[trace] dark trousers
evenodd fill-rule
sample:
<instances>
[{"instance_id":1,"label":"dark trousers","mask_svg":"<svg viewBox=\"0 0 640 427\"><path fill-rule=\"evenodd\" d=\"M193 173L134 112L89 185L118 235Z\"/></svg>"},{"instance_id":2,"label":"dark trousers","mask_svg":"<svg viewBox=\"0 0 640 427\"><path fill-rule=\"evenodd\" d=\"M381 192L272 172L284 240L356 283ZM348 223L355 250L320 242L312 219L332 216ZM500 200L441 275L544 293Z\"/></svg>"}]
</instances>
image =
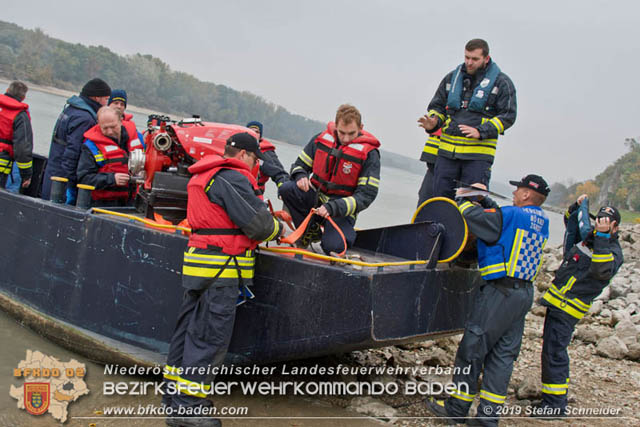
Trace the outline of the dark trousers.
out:
<instances>
[{"instance_id":1,"label":"dark trousers","mask_svg":"<svg viewBox=\"0 0 640 427\"><path fill-rule=\"evenodd\" d=\"M8 179L8 174L0 173L0 188L6 188L6 184Z\"/></svg>"},{"instance_id":2,"label":"dark trousers","mask_svg":"<svg viewBox=\"0 0 640 427\"><path fill-rule=\"evenodd\" d=\"M298 188L295 181L288 181L280 186L278 193L289 210L295 226L298 227L306 217L311 209L319 206L316 190L310 189L307 193ZM327 220L324 224L324 230L321 242L321 247L325 253L336 252L338 253L344 251L344 243L338 232ZM334 221L343 232L348 247L352 246L356 238L356 234L354 229L355 221L353 216L332 218ZM311 221L318 221L321 225L324 220L317 216Z\"/></svg>"},{"instance_id":3,"label":"dark trousers","mask_svg":"<svg viewBox=\"0 0 640 427\"><path fill-rule=\"evenodd\" d=\"M456 372L452 379L458 389L445 401L445 407L450 417L466 417L476 395L480 397L477 416L482 417L479 421L486 425L498 425L497 408L503 405L513 368L513 364L519 354L525 322L525 317L533 302L533 288L531 284L518 283L516 288L497 287L488 282L479 287L470 316L465 327L464 335L457 352L455 363ZM483 373L482 388L478 388L478 378ZM498 280L511 283L512 279L504 278Z\"/></svg>"},{"instance_id":4,"label":"dark trousers","mask_svg":"<svg viewBox=\"0 0 640 427\"><path fill-rule=\"evenodd\" d=\"M434 173L435 163L426 163L427 168L418 194L419 197L417 207L418 207L425 201L433 197L433 189Z\"/></svg>"},{"instance_id":5,"label":"dark trousers","mask_svg":"<svg viewBox=\"0 0 640 427\"><path fill-rule=\"evenodd\" d=\"M484 160L464 160L454 159L438 156L436 161L434 170L433 197L447 197L453 199L455 196L455 188L459 186L458 181L468 184L482 183L488 187L490 179L492 162Z\"/></svg>"},{"instance_id":6,"label":"dark trousers","mask_svg":"<svg viewBox=\"0 0 640 427\"><path fill-rule=\"evenodd\" d=\"M182 373L171 371L165 373L165 390L169 390L168 383L171 382L192 387L177 394L163 396L163 403L174 407L211 406L212 402L205 397L215 376L208 372L198 373L196 368L203 367L210 371L211 368L222 364L226 355L233 331L238 293L238 286L212 286L205 290L186 290L171 341L165 370L183 368Z\"/></svg>"},{"instance_id":7,"label":"dark trousers","mask_svg":"<svg viewBox=\"0 0 640 427\"><path fill-rule=\"evenodd\" d=\"M541 356L541 368L543 405L552 408L559 408L562 414L567 405L567 396L569 380L569 357L567 349L569 345L578 320L560 310L553 308L547 308L544 325L543 338L543 346Z\"/></svg>"}]
</instances>

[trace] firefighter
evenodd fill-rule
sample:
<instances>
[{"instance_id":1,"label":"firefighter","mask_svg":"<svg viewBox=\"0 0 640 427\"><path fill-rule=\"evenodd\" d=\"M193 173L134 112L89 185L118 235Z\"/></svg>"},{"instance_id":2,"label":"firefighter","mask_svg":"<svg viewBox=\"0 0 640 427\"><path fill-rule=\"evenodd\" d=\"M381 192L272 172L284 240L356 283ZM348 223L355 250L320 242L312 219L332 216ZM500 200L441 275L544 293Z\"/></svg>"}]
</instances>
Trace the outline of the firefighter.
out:
<instances>
[{"instance_id":1,"label":"firefighter","mask_svg":"<svg viewBox=\"0 0 640 427\"><path fill-rule=\"evenodd\" d=\"M94 78L86 83L78 96L73 96L69 98L55 125L50 146L49 154L42 185L42 198L46 200L50 198L51 180L53 176L68 178L66 204L75 205L77 196L77 177L76 173L80 154L84 140L84 133L97 124L97 112L101 107L106 105L111 93L109 85L104 81L98 78Z\"/></svg>"},{"instance_id":2,"label":"firefighter","mask_svg":"<svg viewBox=\"0 0 640 427\"><path fill-rule=\"evenodd\" d=\"M77 172L78 182L95 188L92 192L92 206L125 206L133 199L134 191L128 187L130 179L128 168L129 154L135 150L143 150L144 146L133 122L122 122L120 111L111 107L102 107L97 114L98 123L84 134L85 139L78 162Z\"/></svg>"},{"instance_id":3,"label":"firefighter","mask_svg":"<svg viewBox=\"0 0 640 427\"><path fill-rule=\"evenodd\" d=\"M278 188L285 182L289 180L289 175L285 170L275 151L275 146L268 140L263 137L263 126L261 122L256 121L252 121L247 123L246 127L251 129L257 133L261 152L263 153L264 160L260 164L259 172L257 180L260 189L264 194L266 183L271 178Z\"/></svg>"},{"instance_id":4,"label":"firefighter","mask_svg":"<svg viewBox=\"0 0 640 427\"><path fill-rule=\"evenodd\" d=\"M465 45L464 62L444 77L428 107L428 114L418 120L420 126L430 133L442 129L434 171L433 195L453 198L457 182L489 184L491 166L493 162L499 136L515 122L517 113L516 92L513 84L508 76L502 72L489 55L489 47L486 41L479 39L472 39Z\"/></svg>"},{"instance_id":5,"label":"firefighter","mask_svg":"<svg viewBox=\"0 0 640 427\"><path fill-rule=\"evenodd\" d=\"M227 141L223 158L208 156L188 168L193 175L188 184L188 198L187 215L192 232L183 261L182 282L185 292L170 346L164 376L166 390L170 392L175 386L178 394L165 394L162 404L173 407L175 411L197 411L198 407L209 407L213 404L207 398L210 394L212 378L198 368L216 367L224 361L232 334L239 289L250 285L254 274L255 250L259 242L277 239L283 231L283 225L270 214L258 191L257 183L250 171L262 156L256 139L247 132L232 135ZM220 426L220 421L213 418L170 418L166 424L173 426Z\"/></svg>"},{"instance_id":6,"label":"firefighter","mask_svg":"<svg viewBox=\"0 0 640 427\"><path fill-rule=\"evenodd\" d=\"M354 229L357 213L367 208L377 196L380 176L380 143L371 133L364 131L360 112L353 106L345 104L338 108L335 121L328 124L327 129L311 138L292 166L291 173L292 180L280 186L279 193L285 205L289 210L296 227L302 222L312 208L318 208L315 215L323 221L329 214L343 232L348 248L355 240L356 234ZM331 225L326 223L322 234L319 222L312 222L302 239L302 245L306 246L310 241L320 240L323 251L328 254L332 252L339 253L346 249L338 231Z\"/></svg>"},{"instance_id":7,"label":"firefighter","mask_svg":"<svg viewBox=\"0 0 640 427\"><path fill-rule=\"evenodd\" d=\"M493 201L487 198L480 200L480 204L474 204L464 196L465 191L460 189L458 205L471 231L478 238L478 265L483 280L479 287L456 355L453 382L456 388L446 401L431 398L426 404L436 416L448 418L451 422L464 422L475 396L480 397L476 417L466 421L469 425L497 425L500 409L505 401L513 364L519 354L526 315L532 305L534 292L532 283L540 268L543 249L549 234L549 220L541 208L550 190L545 180L537 175L527 175L522 180L509 182L517 187L513 194L513 206L500 207ZM482 387L478 390L478 378L483 373ZM475 187L486 188L482 183L476 183Z\"/></svg>"},{"instance_id":8,"label":"firefighter","mask_svg":"<svg viewBox=\"0 0 640 427\"><path fill-rule=\"evenodd\" d=\"M17 81L12 81L4 94L0 96L0 187L4 189L8 176L12 173L13 161L17 164L22 182L21 186L24 188L30 186L32 174L32 163L33 135L29 112L29 106L23 102L29 89L24 83Z\"/></svg>"},{"instance_id":9,"label":"firefighter","mask_svg":"<svg viewBox=\"0 0 640 427\"><path fill-rule=\"evenodd\" d=\"M569 383L569 358L567 349L576 325L588 311L592 302L609 283L623 263L623 255L618 239L618 229L621 218L618 210L612 206L604 206L598 211L595 221L595 226L590 226L589 213L589 202L586 194L582 194L568 209L565 215L565 251L562 263L556 272L550 288L545 293L539 302L547 308L544 325L542 353L541 357L542 401L539 408L533 414L540 417L549 417L553 418L566 416L567 398ZM586 220L590 227L585 234L583 224Z\"/></svg>"}]
</instances>

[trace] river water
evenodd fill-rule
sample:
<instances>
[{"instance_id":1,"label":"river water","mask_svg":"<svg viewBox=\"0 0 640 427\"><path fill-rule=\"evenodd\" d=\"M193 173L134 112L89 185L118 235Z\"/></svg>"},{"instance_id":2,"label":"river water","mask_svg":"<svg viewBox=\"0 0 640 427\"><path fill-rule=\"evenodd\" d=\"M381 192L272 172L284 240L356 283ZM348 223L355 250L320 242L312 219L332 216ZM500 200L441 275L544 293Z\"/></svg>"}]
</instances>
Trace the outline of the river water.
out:
<instances>
[{"instance_id":1,"label":"river water","mask_svg":"<svg viewBox=\"0 0 640 427\"><path fill-rule=\"evenodd\" d=\"M68 425L124 426L129 425L165 425L161 418L133 419L91 419L78 417L100 417L94 413L106 406L158 404L158 398L152 395L135 397L105 396L102 392L104 381L133 381L142 379L128 376L108 376L103 373L103 367L52 343L22 326L0 310L0 341L2 348L0 355L0 426L37 426L60 425L48 415L36 417L17 409L15 400L9 396L10 383L18 386L22 382L12 377L13 370L25 356L27 350L37 350L66 362L73 358L87 365L86 381L91 392L70 405ZM325 400L286 396L271 397L243 396L240 392L221 397L215 403L224 406L247 406L252 417L303 417L294 420L276 419L265 420L233 419L225 421L225 425L241 426L246 425L266 426L289 425L301 426L380 425L376 421L365 419L344 419L340 417L353 417L359 414L328 404ZM359 216L357 225L360 229L407 223L414 212L422 176L400 169L383 167L381 173L380 193L374 204ZM34 136L34 151L47 156L53 127L65 101L65 97L34 90L30 90L26 101L30 106ZM282 143L276 143L278 155L287 170L303 147ZM551 221L551 244L561 243L563 226L561 215L549 213ZM280 206L273 183L268 183L266 196L272 200L276 209ZM134 112L134 119L141 131L146 121L146 115ZM416 152L420 149L421 141L416 141ZM265 130L268 136L268 122Z\"/></svg>"}]
</instances>

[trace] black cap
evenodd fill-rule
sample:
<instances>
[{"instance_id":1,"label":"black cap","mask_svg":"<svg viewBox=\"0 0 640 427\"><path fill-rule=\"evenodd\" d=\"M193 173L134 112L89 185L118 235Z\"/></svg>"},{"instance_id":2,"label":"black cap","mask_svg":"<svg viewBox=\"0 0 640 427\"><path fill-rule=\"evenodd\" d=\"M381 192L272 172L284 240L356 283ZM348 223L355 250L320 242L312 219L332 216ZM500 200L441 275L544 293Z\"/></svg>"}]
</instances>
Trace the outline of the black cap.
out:
<instances>
[{"instance_id":1,"label":"black cap","mask_svg":"<svg viewBox=\"0 0 640 427\"><path fill-rule=\"evenodd\" d=\"M259 147L258 142L255 137L250 134L246 132L242 132L233 135L227 139L226 145L228 145L238 149L243 149L249 152L253 152L259 159L265 159Z\"/></svg>"},{"instance_id":2,"label":"black cap","mask_svg":"<svg viewBox=\"0 0 640 427\"><path fill-rule=\"evenodd\" d=\"M509 181L510 184L519 187L524 187L529 188L545 196L549 195L550 189L547 183L541 176L533 174L529 174L521 179L520 181Z\"/></svg>"},{"instance_id":3,"label":"black cap","mask_svg":"<svg viewBox=\"0 0 640 427\"><path fill-rule=\"evenodd\" d=\"M596 218L607 217L614 221L619 225L621 220L621 216L619 212L616 207L610 206L605 206L601 207L596 216Z\"/></svg>"},{"instance_id":4,"label":"black cap","mask_svg":"<svg viewBox=\"0 0 640 427\"><path fill-rule=\"evenodd\" d=\"M82 89L80 95L88 97L102 97L111 95L111 89L106 82L99 78L94 78L86 83Z\"/></svg>"}]
</instances>

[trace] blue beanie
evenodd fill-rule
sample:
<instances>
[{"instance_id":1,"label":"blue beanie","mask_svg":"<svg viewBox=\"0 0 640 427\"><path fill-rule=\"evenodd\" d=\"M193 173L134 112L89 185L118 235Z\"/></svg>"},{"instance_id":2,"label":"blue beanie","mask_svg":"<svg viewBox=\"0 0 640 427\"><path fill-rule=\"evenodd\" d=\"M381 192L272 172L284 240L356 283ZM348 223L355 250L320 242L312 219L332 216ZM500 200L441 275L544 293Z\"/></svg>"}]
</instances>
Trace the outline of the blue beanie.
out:
<instances>
[{"instance_id":1,"label":"blue beanie","mask_svg":"<svg viewBox=\"0 0 640 427\"><path fill-rule=\"evenodd\" d=\"M127 103L127 95L125 90L119 89L115 89L111 91L111 93L110 97L108 101L108 105L109 105L114 101L118 100L124 102L126 109Z\"/></svg>"},{"instance_id":2,"label":"blue beanie","mask_svg":"<svg viewBox=\"0 0 640 427\"><path fill-rule=\"evenodd\" d=\"M255 121L251 121L245 126L248 128L257 127L259 130L259 137L261 138L263 134L263 126L261 122Z\"/></svg>"}]
</instances>

